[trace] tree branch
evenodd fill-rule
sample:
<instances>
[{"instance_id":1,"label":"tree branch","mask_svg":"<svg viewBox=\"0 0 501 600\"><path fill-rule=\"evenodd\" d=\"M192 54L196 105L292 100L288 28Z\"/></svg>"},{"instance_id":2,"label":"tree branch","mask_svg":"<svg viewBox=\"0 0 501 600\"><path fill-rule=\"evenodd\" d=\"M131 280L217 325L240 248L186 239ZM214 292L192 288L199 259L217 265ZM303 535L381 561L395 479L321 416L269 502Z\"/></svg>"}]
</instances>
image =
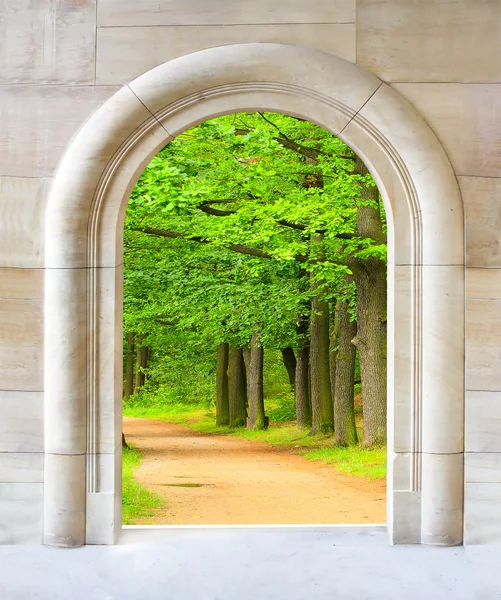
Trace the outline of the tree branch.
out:
<instances>
[{"instance_id":1,"label":"tree branch","mask_svg":"<svg viewBox=\"0 0 501 600\"><path fill-rule=\"evenodd\" d=\"M223 217L234 215L237 211L215 209L208 205L213 203L209 201L199 204L198 208L203 212L210 215ZM286 220L277 220L276 223L280 225L301 231L305 231L309 228L304 224L291 222ZM356 236L353 234L345 233L334 236L339 239L348 240L354 239ZM316 233L326 233L326 230L321 230Z\"/></svg>"},{"instance_id":2,"label":"tree branch","mask_svg":"<svg viewBox=\"0 0 501 600\"><path fill-rule=\"evenodd\" d=\"M177 239L183 239L187 241L194 241L198 243L210 244L214 241L205 239L198 236L190 236L186 234L170 230L166 230L148 227L131 229L135 231L158 237L163 237ZM229 244L229 245L223 247L225 248L238 253L256 257L277 260L274 256L259 249L239 244ZM307 262L307 257L300 255L294 257L295 261L304 263Z\"/></svg>"}]
</instances>

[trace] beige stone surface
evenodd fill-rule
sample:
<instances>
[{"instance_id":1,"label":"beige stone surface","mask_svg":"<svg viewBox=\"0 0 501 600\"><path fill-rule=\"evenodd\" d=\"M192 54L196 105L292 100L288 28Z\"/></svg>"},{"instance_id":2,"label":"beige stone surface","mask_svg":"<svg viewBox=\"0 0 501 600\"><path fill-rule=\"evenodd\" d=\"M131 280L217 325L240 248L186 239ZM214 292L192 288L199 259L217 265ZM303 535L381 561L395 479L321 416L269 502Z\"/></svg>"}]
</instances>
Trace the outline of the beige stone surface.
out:
<instances>
[{"instance_id":1,"label":"beige stone surface","mask_svg":"<svg viewBox=\"0 0 501 600\"><path fill-rule=\"evenodd\" d=\"M101 86L45 86L23 85L2 85L0 91L0 175L15 177L49 177L53 175L58 162L72 137L94 111L118 89L117 87Z\"/></svg>"},{"instance_id":2,"label":"beige stone surface","mask_svg":"<svg viewBox=\"0 0 501 600\"><path fill-rule=\"evenodd\" d=\"M455 83L397 83L392 86L416 107L435 132L442 143L458 176L501 177L501 109L501 84L475 84L463 85Z\"/></svg>"},{"instance_id":3,"label":"beige stone surface","mask_svg":"<svg viewBox=\"0 0 501 600\"><path fill-rule=\"evenodd\" d=\"M500 517L501 493L501 483L465 483L465 523L464 542L469 545L478 544L492 544L501 542L501 521Z\"/></svg>"},{"instance_id":4,"label":"beige stone surface","mask_svg":"<svg viewBox=\"0 0 501 600\"><path fill-rule=\"evenodd\" d=\"M501 391L501 300L467 299L466 304L466 390Z\"/></svg>"},{"instance_id":5,"label":"beige stone surface","mask_svg":"<svg viewBox=\"0 0 501 600\"><path fill-rule=\"evenodd\" d=\"M44 228L45 204L50 184L50 179L7 177L0 177L0 267L10 267L33 268L43 267L44 261ZM2 285L0 281L0 296Z\"/></svg>"},{"instance_id":6,"label":"beige stone surface","mask_svg":"<svg viewBox=\"0 0 501 600\"><path fill-rule=\"evenodd\" d=\"M466 297L470 299L497 300L501 299L501 269L473 268L466 268Z\"/></svg>"},{"instance_id":7,"label":"beige stone surface","mask_svg":"<svg viewBox=\"0 0 501 600\"><path fill-rule=\"evenodd\" d=\"M258 24L297 23L334 23L355 22L356 0L289 0L285 3L281 0L255 0L251 3L238 0L144 0L98 0L98 26L184 25Z\"/></svg>"},{"instance_id":8,"label":"beige stone surface","mask_svg":"<svg viewBox=\"0 0 501 600\"><path fill-rule=\"evenodd\" d=\"M0 452L0 483L43 483L44 452L34 452L18 453L8 452Z\"/></svg>"},{"instance_id":9,"label":"beige stone surface","mask_svg":"<svg viewBox=\"0 0 501 600\"><path fill-rule=\"evenodd\" d=\"M459 182L465 208L466 234L466 265L472 267L501 267L501 178L465 177L460 177Z\"/></svg>"},{"instance_id":10,"label":"beige stone surface","mask_svg":"<svg viewBox=\"0 0 501 600\"><path fill-rule=\"evenodd\" d=\"M465 401L465 452L501 452L501 392L471 391L467 391Z\"/></svg>"},{"instance_id":11,"label":"beige stone surface","mask_svg":"<svg viewBox=\"0 0 501 600\"><path fill-rule=\"evenodd\" d=\"M75 83L90 84L94 83L95 57L96 0L77 1L73 0L22 1L18 0L4 0L0 6L0 22L2 32L0 36L0 83L43 83L64 84Z\"/></svg>"},{"instance_id":12,"label":"beige stone surface","mask_svg":"<svg viewBox=\"0 0 501 600\"><path fill-rule=\"evenodd\" d=\"M501 54L493 49L498 48L501 35L501 4L496 0L421 0L417 1L401 0L357 0L357 62L386 81L437 82L445 81L456 82L501 82Z\"/></svg>"},{"instance_id":13,"label":"beige stone surface","mask_svg":"<svg viewBox=\"0 0 501 600\"><path fill-rule=\"evenodd\" d=\"M43 495L44 487L42 483L0 483L0 544L40 544L42 540L43 516Z\"/></svg>"},{"instance_id":14,"label":"beige stone surface","mask_svg":"<svg viewBox=\"0 0 501 600\"><path fill-rule=\"evenodd\" d=\"M313 47L334 54L352 62L356 61L355 42L355 24L320 24L305 24L257 25L170 27L108 27L98 29L96 78L97 84L111 84L126 83L150 69L165 62L192 52L215 46L253 42L264 42L292 44Z\"/></svg>"},{"instance_id":15,"label":"beige stone surface","mask_svg":"<svg viewBox=\"0 0 501 600\"><path fill-rule=\"evenodd\" d=\"M465 479L466 483L501 483L501 452L486 453L474 452L465 452Z\"/></svg>"},{"instance_id":16,"label":"beige stone surface","mask_svg":"<svg viewBox=\"0 0 501 600\"><path fill-rule=\"evenodd\" d=\"M42 299L44 296L44 269L38 269L0 268L0 299Z\"/></svg>"},{"instance_id":17,"label":"beige stone surface","mask_svg":"<svg viewBox=\"0 0 501 600\"><path fill-rule=\"evenodd\" d=\"M43 322L43 300L24 300L0 299L0 387L5 390L14 390L37 391L43 390L43 341L44 337Z\"/></svg>"},{"instance_id":18,"label":"beige stone surface","mask_svg":"<svg viewBox=\"0 0 501 600\"><path fill-rule=\"evenodd\" d=\"M43 392L0 391L0 453L17 453L44 452L43 404Z\"/></svg>"}]
</instances>

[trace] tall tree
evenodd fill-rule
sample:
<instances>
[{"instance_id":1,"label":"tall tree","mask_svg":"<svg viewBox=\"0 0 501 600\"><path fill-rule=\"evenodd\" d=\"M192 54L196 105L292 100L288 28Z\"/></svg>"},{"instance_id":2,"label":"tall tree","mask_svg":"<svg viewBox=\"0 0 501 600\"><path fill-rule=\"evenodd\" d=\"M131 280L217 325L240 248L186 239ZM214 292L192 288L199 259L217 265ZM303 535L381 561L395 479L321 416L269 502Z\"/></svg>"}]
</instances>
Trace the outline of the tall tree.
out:
<instances>
[{"instance_id":1,"label":"tall tree","mask_svg":"<svg viewBox=\"0 0 501 600\"><path fill-rule=\"evenodd\" d=\"M222 342L218 345L217 352L216 390L216 424L219 426L225 426L229 425L229 402L228 379L228 358L229 346L227 342Z\"/></svg>"},{"instance_id":2,"label":"tall tree","mask_svg":"<svg viewBox=\"0 0 501 600\"><path fill-rule=\"evenodd\" d=\"M242 427L246 425L247 416L246 403L246 383L245 366L243 356L242 348L241 348L230 343L228 357L228 378L229 400L229 427Z\"/></svg>"}]
</instances>

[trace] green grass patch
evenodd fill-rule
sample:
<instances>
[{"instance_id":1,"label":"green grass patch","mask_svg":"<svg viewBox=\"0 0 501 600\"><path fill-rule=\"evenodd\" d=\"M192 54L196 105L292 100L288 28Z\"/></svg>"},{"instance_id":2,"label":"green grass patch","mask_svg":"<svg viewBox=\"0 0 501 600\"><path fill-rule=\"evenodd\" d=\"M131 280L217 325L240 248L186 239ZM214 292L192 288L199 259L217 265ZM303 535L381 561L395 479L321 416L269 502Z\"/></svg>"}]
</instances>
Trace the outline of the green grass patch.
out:
<instances>
[{"instance_id":1,"label":"green grass patch","mask_svg":"<svg viewBox=\"0 0 501 600\"><path fill-rule=\"evenodd\" d=\"M134 472L140 464L142 455L135 448L132 447L123 449L122 460L122 502L123 524L134 524L140 519L155 515L155 510L162 507L163 503L162 499L134 479Z\"/></svg>"},{"instance_id":2,"label":"green grass patch","mask_svg":"<svg viewBox=\"0 0 501 600\"><path fill-rule=\"evenodd\" d=\"M366 477L372 480L384 479L386 476L386 447L379 447L371 449L364 448L360 446L351 446L347 447L333 447L319 448L301 453L308 459L321 461L328 464L332 464L336 469L345 474L357 477Z\"/></svg>"}]
</instances>

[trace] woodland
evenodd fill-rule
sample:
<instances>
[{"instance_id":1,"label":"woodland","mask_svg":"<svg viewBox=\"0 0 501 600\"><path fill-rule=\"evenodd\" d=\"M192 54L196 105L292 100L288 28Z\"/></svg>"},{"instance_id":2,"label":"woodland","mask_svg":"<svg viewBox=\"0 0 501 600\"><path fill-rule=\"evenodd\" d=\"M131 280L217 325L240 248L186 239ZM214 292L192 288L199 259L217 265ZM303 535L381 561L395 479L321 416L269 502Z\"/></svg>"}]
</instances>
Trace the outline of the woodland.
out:
<instances>
[{"instance_id":1,"label":"woodland","mask_svg":"<svg viewBox=\"0 0 501 600\"><path fill-rule=\"evenodd\" d=\"M286 381L281 417L306 433L325 436L340 446L361 445L369 449L386 443L386 219L379 191L361 159L342 141L316 125L291 116L269 113L241 113L220 117L198 125L175 138L151 160L132 192L125 220L124 297L124 405L164 407L181 404L210 407L218 428L263 430L272 425L275 406L268 403L274 378ZM356 423L355 392L361 389L362 425Z\"/></svg>"}]
</instances>

